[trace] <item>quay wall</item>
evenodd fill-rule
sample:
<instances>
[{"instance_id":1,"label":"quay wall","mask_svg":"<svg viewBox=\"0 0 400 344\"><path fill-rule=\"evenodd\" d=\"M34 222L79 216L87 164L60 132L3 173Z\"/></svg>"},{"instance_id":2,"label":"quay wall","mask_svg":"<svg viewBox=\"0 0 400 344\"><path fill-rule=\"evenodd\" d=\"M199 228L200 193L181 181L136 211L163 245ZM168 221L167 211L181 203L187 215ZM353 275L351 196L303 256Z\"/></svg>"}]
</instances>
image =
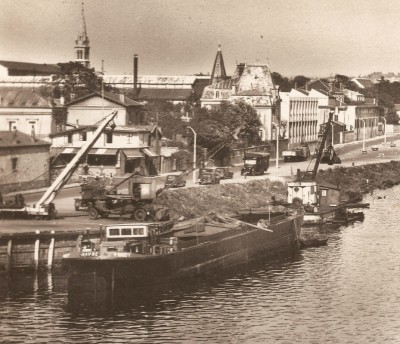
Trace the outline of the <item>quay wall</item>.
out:
<instances>
[{"instance_id":1,"label":"quay wall","mask_svg":"<svg viewBox=\"0 0 400 344\"><path fill-rule=\"evenodd\" d=\"M0 270L9 270L17 268L38 269L48 268L49 269L60 265L63 255L76 249L79 236L80 238L100 239L100 230L88 233L76 232L39 232L25 233L3 234L0 237Z\"/></svg>"},{"instance_id":2,"label":"quay wall","mask_svg":"<svg viewBox=\"0 0 400 344\"><path fill-rule=\"evenodd\" d=\"M216 212L225 215L231 216L235 209L247 209L265 207L273 199L286 201L286 183L265 179L242 183L212 185L212 193L208 187L196 188L185 188L169 191L156 200L156 204L168 207L173 217L182 216L189 218L206 215L211 212ZM92 239L99 239L101 235L101 229L92 230L88 234L83 231L75 231L71 232L65 231L46 231L26 233L0 234L0 270L9 270L13 268L32 268L36 269L51 268L60 264L63 254L70 252L76 248L77 240L80 235L84 238L88 236ZM385 189L400 184L400 161L391 161L391 162L348 167L344 168L339 165L325 170L320 170L317 175L317 181L321 183L336 185L342 189L342 193L349 195L354 200L362 201L362 194L372 193L374 189Z\"/></svg>"}]
</instances>

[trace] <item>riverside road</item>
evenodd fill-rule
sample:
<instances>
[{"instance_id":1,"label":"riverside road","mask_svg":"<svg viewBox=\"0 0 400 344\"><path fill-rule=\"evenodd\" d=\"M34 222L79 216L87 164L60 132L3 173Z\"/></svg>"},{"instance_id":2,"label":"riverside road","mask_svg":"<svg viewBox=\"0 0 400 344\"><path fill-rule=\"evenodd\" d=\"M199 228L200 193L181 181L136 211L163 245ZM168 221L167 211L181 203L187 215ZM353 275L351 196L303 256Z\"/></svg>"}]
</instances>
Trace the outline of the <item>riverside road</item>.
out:
<instances>
[{"instance_id":1,"label":"riverside road","mask_svg":"<svg viewBox=\"0 0 400 344\"><path fill-rule=\"evenodd\" d=\"M100 224L103 224L123 220L119 217L112 217L108 219L90 220L86 212L81 211L77 213L74 209L74 199L80 196L80 189L79 185L75 184L66 186L57 196L54 202L59 215L58 219L52 220L12 219L4 219L0 220L0 233L25 232L29 232L37 230L46 231L54 230L57 231L65 231L94 229L98 229ZM388 162L392 160L400 160L400 136L396 135L391 135L386 138L386 144L383 137L374 138L365 142L365 152L363 152L363 143L359 142L343 145L335 145L335 149L343 162L339 165L332 166L324 164L320 164L319 169L333 168L335 166L340 166L344 167L357 166L366 164ZM278 168L276 168L276 159L272 155L270 161L270 166L267 173L261 176L251 176L245 177L240 175L241 165L237 165L232 168L234 175L233 179L222 180L220 184L231 183L241 183L261 179L265 179L286 181L294 178L297 170L298 169L305 171L311 161L285 163L281 160L278 161ZM44 190L33 190L28 192L24 192L24 199L27 204L32 204L40 198L43 194ZM193 184L192 175L187 176L187 187L213 187L211 186L201 186L198 184ZM157 188L163 187L165 182L166 174L157 177ZM377 147L379 150L373 151L371 147Z\"/></svg>"}]
</instances>

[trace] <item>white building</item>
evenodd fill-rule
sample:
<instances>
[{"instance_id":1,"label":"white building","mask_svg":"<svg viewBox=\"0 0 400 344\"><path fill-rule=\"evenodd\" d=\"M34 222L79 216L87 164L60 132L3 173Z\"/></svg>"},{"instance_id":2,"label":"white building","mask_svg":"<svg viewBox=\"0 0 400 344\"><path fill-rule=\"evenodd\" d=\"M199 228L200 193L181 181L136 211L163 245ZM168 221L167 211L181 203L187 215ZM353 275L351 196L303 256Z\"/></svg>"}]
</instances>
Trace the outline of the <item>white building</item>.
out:
<instances>
[{"instance_id":1,"label":"white building","mask_svg":"<svg viewBox=\"0 0 400 344\"><path fill-rule=\"evenodd\" d=\"M113 129L107 128L95 143L86 158L86 162L92 174L100 174L121 176L127 173L139 172L145 175L153 175L157 174L155 158L157 158L157 134L159 140L158 144L161 144L161 132L154 126L138 126L132 127L118 126ZM55 158L55 166L62 169L75 155L84 144L93 137L96 127L94 126L82 126L78 128L69 130L51 135L52 147L51 145L52 154Z\"/></svg>"}]
</instances>

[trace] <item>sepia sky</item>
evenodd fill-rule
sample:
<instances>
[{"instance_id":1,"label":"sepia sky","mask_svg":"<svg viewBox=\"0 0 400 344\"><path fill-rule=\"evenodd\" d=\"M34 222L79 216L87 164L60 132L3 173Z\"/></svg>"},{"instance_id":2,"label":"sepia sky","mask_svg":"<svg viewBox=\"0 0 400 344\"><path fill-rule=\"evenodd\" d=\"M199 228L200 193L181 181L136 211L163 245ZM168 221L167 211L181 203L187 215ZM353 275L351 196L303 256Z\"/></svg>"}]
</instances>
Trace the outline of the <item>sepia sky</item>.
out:
<instances>
[{"instance_id":1,"label":"sepia sky","mask_svg":"<svg viewBox=\"0 0 400 344\"><path fill-rule=\"evenodd\" d=\"M323 77L338 73L354 76L366 74L376 71L400 72L400 2L396 0L186 0L84 0L87 30L90 41L92 66L100 71L102 59L107 74L132 74L133 53L139 54L139 74L150 74L179 75L211 72L219 40L221 43L227 74L232 74L235 68L235 62L270 62L271 69L286 76L302 75ZM0 0L0 60L6 60L41 63L67 62L74 58L74 41L79 31L81 4L80 0Z\"/></svg>"}]
</instances>

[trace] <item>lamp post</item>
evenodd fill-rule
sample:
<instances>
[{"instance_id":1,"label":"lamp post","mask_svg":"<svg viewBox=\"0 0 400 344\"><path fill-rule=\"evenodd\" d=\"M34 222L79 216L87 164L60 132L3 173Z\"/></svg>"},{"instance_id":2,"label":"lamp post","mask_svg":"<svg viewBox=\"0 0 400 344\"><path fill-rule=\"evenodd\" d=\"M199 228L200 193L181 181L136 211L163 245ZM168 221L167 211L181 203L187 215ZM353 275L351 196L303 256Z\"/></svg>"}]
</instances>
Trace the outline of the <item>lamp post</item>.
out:
<instances>
[{"instance_id":1,"label":"lamp post","mask_svg":"<svg viewBox=\"0 0 400 344\"><path fill-rule=\"evenodd\" d=\"M386 119L383 117L382 117L384 121L384 144L386 144Z\"/></svg>"},{"instance_id":2,"label":"lamp post","mask_svg":"<svg viewBox=\"0 0 400 344\"><path fill-rule=\"evenodd\" d=\"M197 183L196 182L196 147L197 135L193 128L189 126L186 127L191 130L193 132L194 136L194 140L193 157L193 184Z\"/></svg>"},{"instance_id":3,"label":"lamp post","mask_svg":"<svg viewBox=\"0 0 400 344\"><path fill-rule=\"evenodd\" d=\"M330 125L331 123L331 144L333 148L334 142L334 123L331 122Z\"/></svg>"},{"instance_id":4,"label":"lamp post","mask_svg":"<svg viewBox=\"0 0 400 344\"><path fill-rule=\"evenodd\" d=\"M364 154L366 153L365 146L365 138L366 134L365 132L366 130L365 121L364 119L360 119L363 123L363 146L362 153Z\"/></svg>"},{"instance_id":5,"label":"lamp post","mask_svg":"<svg viewBox=\"0 0 400 344\"><path fill-rule=\"evenodd\" d=\"M272 122L272 126L273 124L276 128L276 169L280 168L279 167L279 125L275 124L277 123Z\"/></svg>"}]
</instances>

